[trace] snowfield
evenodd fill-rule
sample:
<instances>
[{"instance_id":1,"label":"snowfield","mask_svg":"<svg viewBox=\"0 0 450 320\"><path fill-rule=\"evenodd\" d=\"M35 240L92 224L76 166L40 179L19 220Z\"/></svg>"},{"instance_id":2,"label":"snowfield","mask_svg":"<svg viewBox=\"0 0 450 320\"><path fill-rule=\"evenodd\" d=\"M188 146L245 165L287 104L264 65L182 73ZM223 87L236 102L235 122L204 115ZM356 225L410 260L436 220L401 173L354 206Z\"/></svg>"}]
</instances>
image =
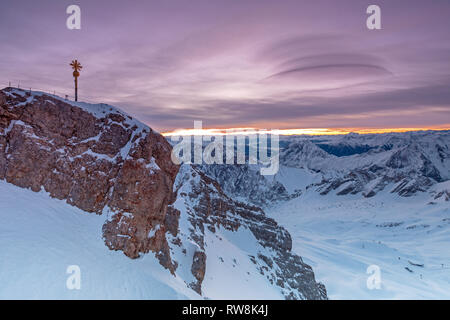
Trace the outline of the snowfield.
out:
<instances>
[{"instance_id":1,"label":"snowfield","mask_svg":"<svg viewBox=\"0 0 450 320\"><path fill-rule=\"evenodd\" d=\"M37 193L0 181L0 299L197 299L202 298L193 291L187 288L182 279L173 276L161 266L153 254L149 253L136 260L131 260L121 252L110 251L103 242L101 229L106 217L87 213L62 201L50 198L45 192ZM69 290L66 286L66 281L72 275L67 273L67 268L72 265L79 265L81 273L81 290Z\"/></svg>"},{"instance_id":2,"label":"snowfield","mask_svg":"<svg viewBox=\"0 0 450 320\"><path fill-rule=\"evenodd\" d=\"M193 279L190 269L193 253L198 246L187 238L184 242L188 252L182 255L175 245L172 255L179 264L175 277L161 265L153 253L148 253L137 259L133 260L125 256L122 251L111 251L106 247L102 238L102 227L108 216L107 211L102 215L87 213L60 200L52 198L44 191L37 193L13 185L0 180L0 259L0 299L199 299L236 299L241 300L264 299L285 299L278 288L269 283L268 279L259 273L257 266L250 262L249 256L265 250L256 240L249 230L243 228L238 232L232 232L218 227L216 233L206 232L206 245L207 263L205 279L202 287L203 297L185 285ZM79 266L81 273L81 290L69 290L66 285L67 279L72 275L67 273L68 266ZM188 230L187 214L183 211L180 227L183 234ZM179 198L177 205L182 211L183 207Z\"/></svg>"},{"instance_id":3,"label":"snowfield","mask_svg":"<svg viewBox=\"0 0 450 320\"><path fill-rule=\"evenodd\" d=\"M283 167L276 178L286 186L300 186L303 192L302 196L286 202L282 202L265 211L289 231L293 239L293 251L304 257L306 263L312 266L317 280L325 284L330 299L450 299L450 203L441 199L435 200L433 195L450 188L448 181L434 185L429 193L420 193L413 197L406 198L389 192L388 188L371 198L365 198L360 195L351 195L339 196L331 193L325 196L303 188L316 179L316 174L307 170ZM381 288L369 290L366 283L369 276L366 272L370 264L379 266L381 273Z\"/></svg>"}]
</instances>

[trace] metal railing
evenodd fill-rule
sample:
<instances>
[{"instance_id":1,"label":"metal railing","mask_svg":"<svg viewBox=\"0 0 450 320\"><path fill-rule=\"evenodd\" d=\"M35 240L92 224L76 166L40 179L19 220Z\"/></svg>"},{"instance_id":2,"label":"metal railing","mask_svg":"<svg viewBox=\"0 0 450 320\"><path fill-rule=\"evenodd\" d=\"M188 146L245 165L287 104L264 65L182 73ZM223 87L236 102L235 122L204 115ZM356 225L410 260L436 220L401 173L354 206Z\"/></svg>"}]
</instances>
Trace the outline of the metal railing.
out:
<instances>
[{"instance_id":1,"label":"metal railing","mask_svg":"<svg viewBox=\"0 0 450 320\"><path fill-rule=\"evenodd\" d=\"M42 92L62 98L67 100L74 101L75 97L73 91L67 90L62 90L58 89L58 90L40 87L31 85L31 82L26 81L22 80L9 80L5 81L0 80L0 89L5 89L3 88L9 87L21 89L27 91L35 91ZM98 98L81 94L78 100L81 102L85 102L95 104L103 103L97 99Z\"/></svg>"}]
</instances>

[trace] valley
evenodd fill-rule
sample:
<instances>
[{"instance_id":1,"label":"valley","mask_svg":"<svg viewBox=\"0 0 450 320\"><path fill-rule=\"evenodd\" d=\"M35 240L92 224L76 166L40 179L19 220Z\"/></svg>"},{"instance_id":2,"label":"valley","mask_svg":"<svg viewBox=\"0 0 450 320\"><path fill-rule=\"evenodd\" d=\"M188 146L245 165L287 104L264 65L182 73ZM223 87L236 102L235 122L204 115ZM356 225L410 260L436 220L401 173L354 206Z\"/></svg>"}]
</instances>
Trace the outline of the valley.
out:
<instances>
[{"instance_id":1,"label":"valley","mask_svg":"<svg viewBox=\"0 0 450 320\"><path fill-rule=\"evenodd\" d=\"M286 228L293 238L293 251L305 257L305 261L313 267L318 280L326 285L330 299L450 299L450 251L448 247L450 240L450 207L448 202L430 203L432 199L429 194L422 194L412 199L385 192L369 199L358 196L319 196L315 193L306 192L303 196L277 205L265 212ZM380 266L381 276L381 288L370 290L366 284L369 275L366 271L370 265Z\"/></svg>"}]
</instances>

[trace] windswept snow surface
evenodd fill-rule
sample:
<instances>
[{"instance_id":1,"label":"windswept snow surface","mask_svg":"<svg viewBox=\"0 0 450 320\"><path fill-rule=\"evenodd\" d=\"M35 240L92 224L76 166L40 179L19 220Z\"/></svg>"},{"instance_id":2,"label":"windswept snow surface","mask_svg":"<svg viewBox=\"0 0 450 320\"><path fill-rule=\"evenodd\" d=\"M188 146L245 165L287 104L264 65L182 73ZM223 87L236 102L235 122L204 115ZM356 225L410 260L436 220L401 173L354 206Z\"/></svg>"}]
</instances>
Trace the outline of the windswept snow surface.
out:
<instances>
[{"instance_id":1,"label":"windswept snow surface","mask_svg":"<svg viewBox=\"0 0 450 320\"><path fill-rule=\"evenodd\" d=\"M264 253L269 257L270 253L266 253L264 248L257 242L250 230L241 230L238 232L234 232L223 229L218 229L216 234L206 230L206 239L207 271L203 284L203 289L205 296L215 299L222 299L251 300L256 299L283 300L285 298L277 287L270 283L266 277L258 272L249 258L249 254L254 256L255 252Z\"/></svg>"},{"instance_id":2,"label":"windswept snow surface","mask_svg":"<svg viewBox=\"0 0 450 320\"><path fill-rule=\"evenodd\" d=\"M187 288L183 280L173 276L161 266L153 254L147 254L136 260L131 260L121 252L110 251L105 245L101 237L101 229L106 217L84 212L61 201L51 198L44 192L37 193L0 181L0 299L189 299L197 299L202 298L193 291ZM68 267L74 265L79 266L81 273L81 290L69 290L66 285L66 281L72 275L67 273Z\"/></svg>"},{"instance_id":3,"label":"windswept snow surface","mask_svg":"<svg viewBox=\"0 0 450 320\"><path fill-rule=\"evenodd\" d=\"M299 186L303 192L300 197L275 205L265 212L289 231L293 239L293 251L305 258L305 262L312 266L317 280L325 284L330 299L450 299L450 203L441 198L434 199L435 195L449 187L448 181L436 185L428 192L424 192L407 198L388 192L389 188L370 198L365 198L360 195L352 195L338 196L334 193L322 196L313 190L306 190L305 186L316 179L315 174L303 169L281 168L277 179L286 186ZM379 266L381 273L381 288L369 290L367 286L367 268L371 265Z\"/></svg>"},{"instance_id":4,"label":"windswept snow surface","mask_svg":"<svg viewBox=\"0 0 450 320\"><path fill-rule=\"evenodd\" d=\"M197 246L194 242L185 241L184 245L189 251L186 256L174 251L172 257L180 264L174 277L169 271L163 268L152 253L145 254L141 258L133 260L127 257L120 251L111 251L105 245L101 235L102 226L108 217L107 211L102 215L87 213L62 201L52 198L45 192L34 193L30 190L19 188L0 179L0 299L197 299L285 299L280 291L261 275L248 256L265 250L256 240L249 230L243 228L238 232L231 232L217 227L217 233L206 232L207 272L202 286L203 298L187 286L193 279L190 269L193 254ZM66 285L67 279L72 275L67 273L68 266L79 266L81 273L81 290L69 290ZM180 204L183 211L180 228L183 234L188 230L186 209Z\"/></svg>"}]
</instances>

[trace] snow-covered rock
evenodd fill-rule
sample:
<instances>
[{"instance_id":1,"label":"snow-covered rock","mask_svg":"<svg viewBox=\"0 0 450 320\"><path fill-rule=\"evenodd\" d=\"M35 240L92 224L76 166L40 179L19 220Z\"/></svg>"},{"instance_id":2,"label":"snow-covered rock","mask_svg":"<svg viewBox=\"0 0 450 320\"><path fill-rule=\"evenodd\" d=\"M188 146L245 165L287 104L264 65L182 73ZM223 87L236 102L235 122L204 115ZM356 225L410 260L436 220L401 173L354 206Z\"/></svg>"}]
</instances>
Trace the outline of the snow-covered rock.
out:
<instances>
[{"instance_id":1,"label":"snow-covered rock","mask_svg":"<svg viewBox=\"0 0 450 320\"><path fill-rule=\"evenodd\" d=\"M290 199L296 196L295 192L289 192L285 186L271 176L265 176L261 175L259 165L225 165L227 164L219 165L215 164L213 165L205 165L201 166L201 170L209 176L218 182L221 187L226 193L234 198L259 206L266 206L274 204L276 202Z\"/></svg>"},{"instance_id":2,"label":"snow-covered rock","mask_svg":"<svg viewBox=\"0 0 450 320\"><path fill-rule=\"evenodd\" d=\"M187 284L199 293L211 298L228 298L228 292L234 292L234 297L252 299L263 296L267 292L271 298L302 299L327 299L326 290L322 284L316 282L311 267L304 263L300 256L292 254L292 239L287 231L265 215L261 208L233 200L223 192L218 182L208 177L199 167L184 165L180 171L175 186L178 197L173 207L180 212L180 232L171 242L172 256L181 261L189 261L181 264L180 268L191 265L191 282ZM254 288L260 288L258 293Z\"/></svg>"},{"instance_id":3,"label":"snow-covered rock","mask_svg":"<svg viewBox=\"0 0 450 320\"><path fill-rule=\"evenodd\" d=\"M48 256L46 249L51 251L51 259L45 262L50 270L58 269L62 261L73 259L91 269L89 289L78 295L71 295L58 289L60 276L55 278L54 283L49 275L32 283L14 283L1 277L8 285L0 289L0 297L100 298L117 297L124 290L111 288L118 283L115 279L101 278L103 282L91 280L103 269L112 271L116 262L123 274L119 276L131 292L122 298L196 298L327 299L325 287L316 281L311 267L303 262L301 257L291 252L291 237L287 231L265 215L259 207L236 201L224 193L218 183L197 167L183 167L182 171L170 161L171 146L160 134L116 108L103 104L94 105L78 102L72 102L47 94L8 88L0 91L0 181L6 191L4 199L16 197L19 204L9 203L0 210L1 220L8 220L6 233L1 235L3 243L11 245L16 239L25 249L25 258L10 248L0 247L0 261L9 260L0 270L4 275L28 272L36 277L21 261L25 260L41 261L39 255ZM255 203L289 198L283 186L273 179L268 186L261 176L252 173L243 165L241 176L245 177L252 174L258 188L244 195ZM98 240L114 251L122 251L136 263L126 262L100 249ZM234 189L225 183L236 171L216 173L230 193ZM37 223L41 214L49 223L56 222L57 235L52 237L52 227ZM80 230L84 218L87 224L77 239L70 225L74 220L76 229ZM31 232L32 237L23 237L19 230L33 229L34 222L38 227ZM31 210L32 204L22 202L30 198L37 199L37 209L35 213ZM20 294L20 287L25 293L32 287L33 295ZM160 295L149 289L151 285L162 291ZM99 218L88 218L89 213L96 213ZM65 232L69 235L67 241L61 236ZM121 272L113 270L112 276L116 276ZM46 294L49 281L52 289ZM95 260L96 267L89 260ZM130 275L123 265L130 269ZM38 270L43 270L37 262Z\"/></svg>"},{"instance_id":4,"label":"snow-covered rock","mask_svg":"<svg viewBox=\"0 0 450 320\"><path fill-rule=\"evenodd\" d=\"M316 183L312 186L323 195L334 192L340 195L353 194L361 194L366 197L371 197L386 188L391 192L407 197L417 193L426 191L433 185L450 179L450 131L425 131L423 132L393 133L372 135L363 135L351 134L342 136L322 137L290 137L285 139L284 147L280 155L280 162L284 166L311 170L318 173L322 176L322 181Z\"/></svg>"}]
</instances>

